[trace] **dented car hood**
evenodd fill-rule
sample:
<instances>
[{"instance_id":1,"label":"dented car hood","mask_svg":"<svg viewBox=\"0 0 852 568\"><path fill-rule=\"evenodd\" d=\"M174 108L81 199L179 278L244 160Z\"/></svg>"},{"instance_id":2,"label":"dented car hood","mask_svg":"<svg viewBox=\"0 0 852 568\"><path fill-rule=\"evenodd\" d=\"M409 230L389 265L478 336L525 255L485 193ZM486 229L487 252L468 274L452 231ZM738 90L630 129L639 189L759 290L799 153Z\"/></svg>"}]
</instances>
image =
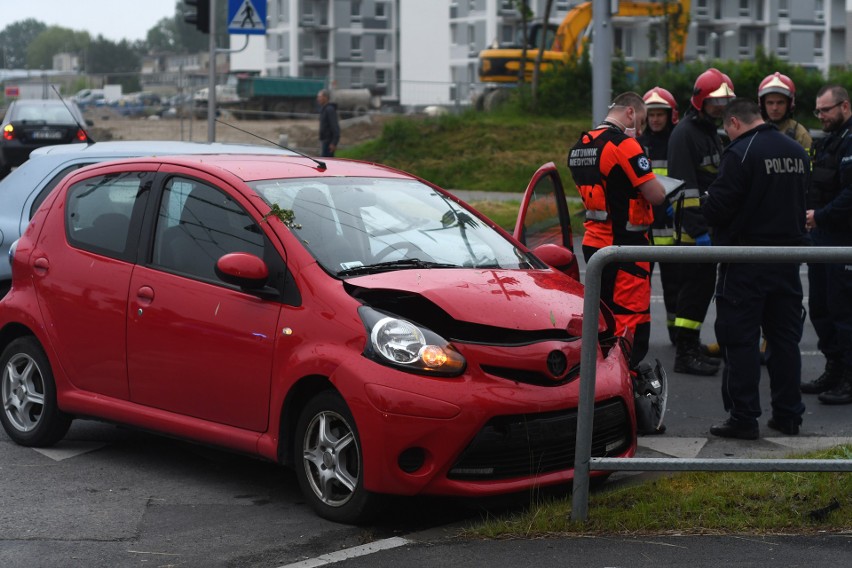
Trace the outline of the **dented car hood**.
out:
<instances>
[{"instance_id":1,"label":"dented car hood","mask_svg":"<svg viewBox=\"0 0 852 568\"><path fill-rule=\"evenodd\" d=\"M427 270L402 270L348 279L348 285L373 290L394 290L421 295L438 306L456 320L518 330L564 329L581 324L583 312L583 287L577 282L556 271L541 270L458 269L431 269Z\"/></svg>"}]
</instances>

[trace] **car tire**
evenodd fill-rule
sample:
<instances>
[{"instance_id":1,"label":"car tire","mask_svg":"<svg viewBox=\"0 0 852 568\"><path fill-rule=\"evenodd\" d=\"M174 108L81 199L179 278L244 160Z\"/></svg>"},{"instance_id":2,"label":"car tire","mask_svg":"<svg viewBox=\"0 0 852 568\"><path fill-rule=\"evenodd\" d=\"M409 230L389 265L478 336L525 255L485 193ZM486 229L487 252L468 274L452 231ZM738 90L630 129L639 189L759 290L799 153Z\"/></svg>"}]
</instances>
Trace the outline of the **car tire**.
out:
<instances>
[{"instance_id":1,"label":"car tire","mask_svg":"<svg viewBox=\"0 0 852 568\"><path fill-rule=\"evenodd\" d=\"M354 419L344 400L336 391L328 390L319 393L306 404L300 415L296 430L296 474L301 490L317 514L331 521L350 524L359 524L371 521L379 511L381 496L365 490L363 486L363 458L360 441Z\"/></svg>"},{"instance_id":2,"label":"car tire","mask_svg":"<svg viewBox=\"0 0 852 568\"><path fill-rule=\"evenodd\" d=\"M0 418L4 429L13 441L23 446L42 447L53 445L64 437L72 423L72 417L59 409L56 398L56 389L51 366L43 349L34 337L24 337L15 340L7 346L0 357L0 400L2 407Z\"/></svg>"}]
</instances>

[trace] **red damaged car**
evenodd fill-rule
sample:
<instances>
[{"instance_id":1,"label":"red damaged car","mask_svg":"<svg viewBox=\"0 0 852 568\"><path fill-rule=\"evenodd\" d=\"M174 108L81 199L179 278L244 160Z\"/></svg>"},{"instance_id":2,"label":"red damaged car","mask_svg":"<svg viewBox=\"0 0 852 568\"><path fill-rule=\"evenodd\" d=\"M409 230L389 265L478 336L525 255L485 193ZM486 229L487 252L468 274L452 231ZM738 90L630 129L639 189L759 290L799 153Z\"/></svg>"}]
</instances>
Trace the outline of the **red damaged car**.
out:
<instances>
[{"instance_id":1,"label":"red damaged car","mask_svg":"<svg viewBox=\"0 0 852 568\"><path fill-rule=\"evenodd\" d=\"M133 159L90 166L70 174L44 202L11 253L13 285L0 304L1 423L15 443L42 447L61 441L74 418L97 418L247 453L293 467L306 498L321 516L340 522L363 522L376 512L382 494L486 496L569 482L572 478L578 397L583 295L573 254L564 193L553 163L541 167L528 187L514 238L450 194L409 174L381 166L342 160L321 162L300 156L206 155ZM626 342L615 336L610 315L602 309L599 325L593 456L632 456L637 446L633 394L627 367Z\"/></svg>"}]
</instances>

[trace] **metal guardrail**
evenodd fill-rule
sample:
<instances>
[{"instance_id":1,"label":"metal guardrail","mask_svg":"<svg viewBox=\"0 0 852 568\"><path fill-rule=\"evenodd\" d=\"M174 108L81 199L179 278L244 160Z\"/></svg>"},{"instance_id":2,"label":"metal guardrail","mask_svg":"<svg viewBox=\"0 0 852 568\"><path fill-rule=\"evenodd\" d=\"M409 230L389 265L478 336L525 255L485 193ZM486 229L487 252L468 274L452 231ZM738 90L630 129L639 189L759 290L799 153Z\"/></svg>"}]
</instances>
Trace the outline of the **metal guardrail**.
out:
<instances>
[{"instance_id":1,"label":"metal guardrail","mask_svg":"<svg viewBox=\"0 0 852 568\"><path fill-rule=\"evenodd\" d=\"M601 471L629 470L636 471L787 471L852 472L852 460L725 459L635 458L591 458L591 452L596 374L597 332L602 272L607 263L621 261L643 261L693 263L707 262L746 263L852 263L852 247L679 247L611 246L597 251L586 266L581 355L580 390L572 500L572 521L586 521L588 516L589 486L590 470Z\"/></svg>"}]
</instances>

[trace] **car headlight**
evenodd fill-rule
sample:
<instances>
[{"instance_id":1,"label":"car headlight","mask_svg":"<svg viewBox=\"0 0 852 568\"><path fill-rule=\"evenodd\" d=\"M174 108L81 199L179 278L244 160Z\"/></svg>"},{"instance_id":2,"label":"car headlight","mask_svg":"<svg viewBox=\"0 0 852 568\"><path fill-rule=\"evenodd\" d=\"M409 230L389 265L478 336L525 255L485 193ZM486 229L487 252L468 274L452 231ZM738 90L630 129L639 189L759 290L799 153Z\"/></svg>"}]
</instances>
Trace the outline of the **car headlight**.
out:
<instances>
[{"instance_id":1,"label":"car headlight","mask_svg":"<svg viewBox=\"0 0 852 568\"><path fill-rule=\"evenodd\" d=\"M370 340L365 351L365 355L381 363L419 374L445 376L457 376L464 372L466 361L448 342L437 334L412 322L380 312L362 305L359 309L359 314L367 329Z\"/></svg>"}]
</instances>

